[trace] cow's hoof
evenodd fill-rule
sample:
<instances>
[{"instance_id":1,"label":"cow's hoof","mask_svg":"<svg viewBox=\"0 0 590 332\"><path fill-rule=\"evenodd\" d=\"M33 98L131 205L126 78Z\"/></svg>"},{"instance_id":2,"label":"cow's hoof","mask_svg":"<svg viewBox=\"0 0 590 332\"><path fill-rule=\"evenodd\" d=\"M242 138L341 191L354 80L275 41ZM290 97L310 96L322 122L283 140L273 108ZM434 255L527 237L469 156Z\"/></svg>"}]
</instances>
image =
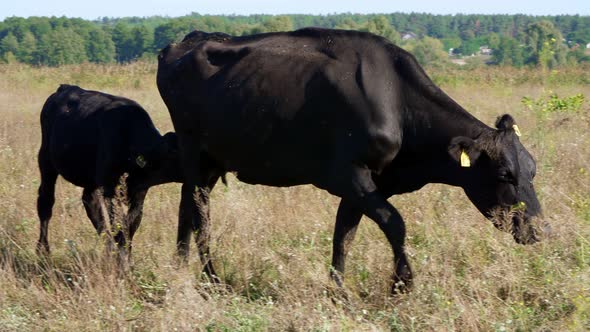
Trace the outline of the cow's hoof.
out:
<instances>
[{"instance_id":1,"label":"cow's hoof","mask_svg":"<svg viewBox=\"0 0 590 332\"><path fill-rule=\"evenodd\" d=\"M409 265L402 265L399 269L393 278L393 282L391 290L391 294L394 295L408 293L411 289L413 284L412 279L413 281L412 273Z\"/></svg>"},{"instance_id":2,"label":"cow's hoof","mask_svg":"<svg viewBox=\"0 0 590 332\"><path fill-rule=\"evenodd\" d=\"M397 295L409 293L412 287L412 285L411 281L394 280L391 290L391 295Z\"/></svg>"},{"instance_id":3,"label":"cow's hoof","mask_svg":"<svg viewBox=\"0 0 590 332\"><path fill-rule=\"evenodd\" d=\"M48 244L44 244L40 242L38 242L36 248L36 254L41 258L48 258L50 255L50 251L49 246Z\"/></svg>"},{"instance_id":4,"label":"cow's hoof","mask_svg":"<svg viewBox=\"0 0 590 332\"><path fill-rule=\"evenodd\" d=\"M342 288L343 286L343 274L338 271L334 269L331 269L330 272L330 277L333 282L339 287Z\"/></svg>"}]
</instances>

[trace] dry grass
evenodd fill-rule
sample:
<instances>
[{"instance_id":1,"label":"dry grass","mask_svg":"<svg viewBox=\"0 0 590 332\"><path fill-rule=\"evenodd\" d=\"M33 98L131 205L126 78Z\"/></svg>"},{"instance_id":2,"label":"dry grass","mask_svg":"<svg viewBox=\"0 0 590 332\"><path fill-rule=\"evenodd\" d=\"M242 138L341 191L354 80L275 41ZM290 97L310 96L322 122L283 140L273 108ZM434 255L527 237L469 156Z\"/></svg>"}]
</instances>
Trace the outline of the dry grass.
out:
<instances>
[{"instance_id":1,"label":"dry grass","mask_svg":"<svg viewBox=\"0 0 590 332\"><path fill-rule=\"evenodd\" d=\"M506 75L493 70L479 71L482 83L442 86L477 117L491 124L500 113L512 112L524 134L523 139L538 161L537 191L555 233L543 242L532 246L516 245L509 234L498 231L474 209L459 189L431 184L422 190L390 199L408 221L408 249L416 276L416 288L408 295L388 298L388 282L392 268L390 249L378 228L369 219L362 222L347 263L345 295L328 280L332 230L338 201L326 193L309 186L282 189L244 185L230 176L228 187L218 186L212 195L213 251L218 271L228 287L219 287L202 282L199 263L193 252L188 267L177 266L173 257L180 186L165 185L152 189L147 198L143 224L135 239L133 273L121 279L103 252L103 245L85 215L80 199L81 190L63 181L58 181L54 216L50 224L51 261L42 261L33 254L39 226L34 208L39 180L35 157L40 143L39 112L46 97L62 82L131 97L146 107L162 131L171 130L170 120L155 86L155 64L139 64L124 66L83 65L53 69L0 65L0 171L3 175L0 190L0 331L127 330L218 330L223 331L296 330L503 331L581 331L590 329L590 107L587 101L580 114L556 114L541 119L519 103L523 96L539 97L549 88L564 96L582 93L590 97L590 86L572 83L562 86L534 83L487 83L485 78Z\"/></svg>"}]
</instances>

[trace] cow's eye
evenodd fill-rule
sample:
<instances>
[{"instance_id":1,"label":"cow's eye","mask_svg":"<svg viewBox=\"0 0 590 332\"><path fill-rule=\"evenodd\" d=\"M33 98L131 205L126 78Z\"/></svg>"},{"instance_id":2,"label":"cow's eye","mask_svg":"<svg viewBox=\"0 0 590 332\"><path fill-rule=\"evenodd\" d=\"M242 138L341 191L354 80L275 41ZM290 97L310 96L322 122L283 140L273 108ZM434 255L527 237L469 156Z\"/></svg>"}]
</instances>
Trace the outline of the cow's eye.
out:
<instances>
[{"instance_id":1,"label":"cow's eye","mask_svg":"<svg viewBox=\"0 0 590 332\"><path fill-rule=\"evenodd\" d=\"M504 169L500 171L498 175L498 180L502 182L510 183L514 184L515 182L515 178L512 173L508 170L506 169Z\"/></svg>"}]
</instances>

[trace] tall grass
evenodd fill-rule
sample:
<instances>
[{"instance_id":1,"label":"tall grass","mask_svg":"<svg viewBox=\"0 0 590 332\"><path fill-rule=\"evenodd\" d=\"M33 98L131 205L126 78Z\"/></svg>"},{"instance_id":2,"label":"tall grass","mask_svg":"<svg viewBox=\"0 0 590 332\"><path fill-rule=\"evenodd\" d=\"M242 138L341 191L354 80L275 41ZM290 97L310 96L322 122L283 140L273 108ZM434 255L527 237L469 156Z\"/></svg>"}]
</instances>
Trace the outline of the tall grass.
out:
<instances>
[{"instance_id":1,"label":"tall grass","mask_svg":"<svg viewBox=\"0 0 590 332\"><path fill-rule=\"evenodd\" d=\"M328 280L333 226L338 200L321 190L305 186L284 189L246 185L229 176L229 186L219 185L212 194L212 252L224 286L209 284L200 275L201 265L193 251L188 266L178 265L173 257L180 187L172 183L151 189L146 201L143 222L134 241L134 265L128 276L120 277L104 252L103 244L86 217L81 203L81 190L59 179L54 214L50 227L51 258L43 261L33 253L38 235L35 201L39 178L35 157L40 143L39 112L46 97L62 82L134 98L147 109L161 131L172 129L169 117L155 86L155 65L139 63L126 66L83 65L49 69L15 65L0 66L0 147L0 259L0 331L199 330L227 331L292 330L499 331L582 331L590 329L590 105L586 101L578 112L557 112L543 118L521 103L523 96L540 99L550 90L561 96L590 95L590 86L578 80L565 84L535 78L549 76L530 71L510 73L492 69L464 72L435 73L448 93L482 121L492 124L498 115L508 112L514 115L523 134L521 138L537 160L538 172L536 185L545 213L555 232L536 246L516 245L509 234L498 231L475 210L460 189L432 184L416 192L391 198L408 224L408 250L416 275L414 291L394 298L388 296L392 254L385 238L371 220L363 219L347 262L345 289L338 289ZM496 82L488 77L505 77Z\"/></svg>"}]
</instances>

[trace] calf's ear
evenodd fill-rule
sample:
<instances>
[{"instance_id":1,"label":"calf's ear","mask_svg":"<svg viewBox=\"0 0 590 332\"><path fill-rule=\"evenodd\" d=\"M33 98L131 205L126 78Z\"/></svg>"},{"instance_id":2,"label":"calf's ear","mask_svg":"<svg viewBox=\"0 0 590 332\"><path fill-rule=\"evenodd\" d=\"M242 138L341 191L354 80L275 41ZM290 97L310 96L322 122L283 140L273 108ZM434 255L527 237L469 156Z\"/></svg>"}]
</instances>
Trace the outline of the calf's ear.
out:
<instances>
[{"instance_id":1,"label":"calf's ear","mask_svg":"<svg viewBox=\"0 0 590 332\"><path fill-rule=\"evenodd\" d=\"M450 143L448 147L448 152L453 159L458 162L461 166L466 168L470 167L474 164L481 154L481 150L476 141L468 137L460 136L453 138Z\"/></svg>"},{"instance_id":2,"label":"calf's ear","mask_svg":"<svg viewBox=\"0 0 590 332\"><path fill-rule=\"evenodd\" d=\"M165 144L165 148L167 153L170 154L177 154L178 152L178 142L177 135L173 132L167 132L163 137Z\"/></svg>"}]
</instances>

